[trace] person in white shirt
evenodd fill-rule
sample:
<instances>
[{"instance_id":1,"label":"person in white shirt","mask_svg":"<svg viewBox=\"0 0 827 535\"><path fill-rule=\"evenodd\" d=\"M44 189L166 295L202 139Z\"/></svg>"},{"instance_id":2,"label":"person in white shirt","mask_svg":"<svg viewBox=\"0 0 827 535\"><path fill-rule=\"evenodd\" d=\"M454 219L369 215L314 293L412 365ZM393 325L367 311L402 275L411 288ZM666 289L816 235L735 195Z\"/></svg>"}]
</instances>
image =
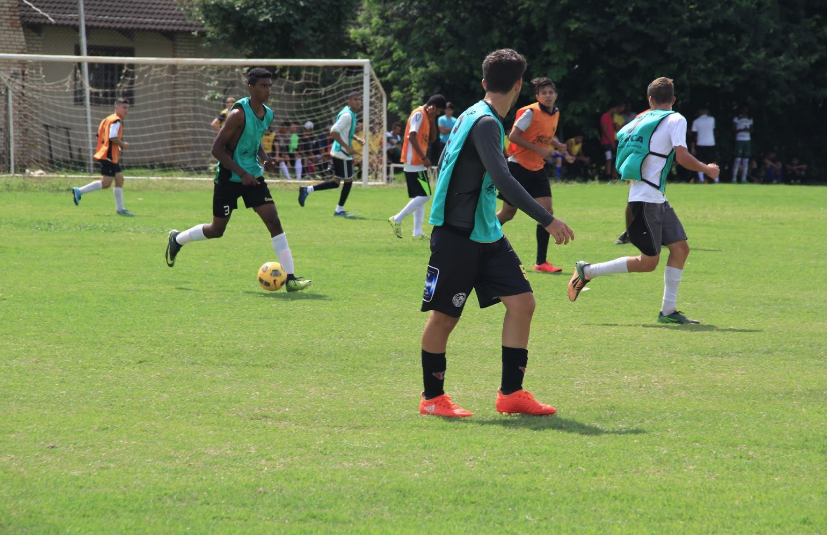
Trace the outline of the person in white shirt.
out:
<instances>
[{"instance_id":1,"label":"person in white shirt","mask_svg":"<svg viewBox=\"0 0 827 535\"><path fill-rule=\"evenodd\" d=\"M687 237L680 221L665 196L665 179L670 170L673 158L682 166L692 171L702 172L714 179L720 175L717 164L704 164L691 155L686 146L686 118L671 110L675 101L673 80L661 77L653 81L646 90L650 110L640 115L619 132L617 166L622 178L631 181L628 202L633 218L628 228L630 240L642 253L636 257L623 257L607 262L596 264L578 261L568 287L569 300L575 301L581 290L595 277L609 274L653 271L658 267L661 247L666 246L669 251L664 277L664 291L661 311L658 316L658 323L698 323L676 310L677 292L689 251Z\"/></svg>"},{"instance_id":2,"label":"person in white shirt","mask_svg":"<svg viewBox=\"0 0 827 535\"><path fill-rule=\"evenodd\" d=\"M703 107L699 109L699 115L693 122L691 130L693 134L690 149L691 154L701 161L713 163L717 163L716 147L716 125L714 117L710 116L708 108ZM698 182L705 183L704 172L698 172ZM718 183L720 179L716 178L713 182Z\"/></svg>"},{"instance_id":3,"label":"person in white shirt","mask_svg":"<svg viewBox=\"0 0 827 535\"><path fill-rule=\"evenodd\" d=\"M752 155L751 148L751 134L753 130L753 119L748 116L749 112L749 107L745 105L740 108L740 112L738 116L734 118L733 125L735 132L736 153L733 168L733 183L737 182L737 178L739 167L741 167L741 183L745 183L749 166L749 162Z\"/></svg>"}]
</instances>

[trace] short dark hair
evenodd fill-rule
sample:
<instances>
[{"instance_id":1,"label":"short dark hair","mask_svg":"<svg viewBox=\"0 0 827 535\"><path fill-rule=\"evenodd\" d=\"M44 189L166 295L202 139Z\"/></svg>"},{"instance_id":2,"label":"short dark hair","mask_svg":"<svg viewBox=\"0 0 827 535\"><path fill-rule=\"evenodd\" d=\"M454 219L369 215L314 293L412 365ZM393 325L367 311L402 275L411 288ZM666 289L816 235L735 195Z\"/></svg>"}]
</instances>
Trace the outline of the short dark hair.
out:
<instances>
[{"instance_id":1,"label":"short dark hair","mask_svg":"<svg viewBox=\"0 0 827 535\"><path fill-rule=\"evenodd\" d=\"M128 99L122 97L117 99L116 98L115 105L124 104L130 104Z\"/></svg>"},{"instance_id":2,"label":"short dark hair","mask_svg":"<svg viewBox=\"0 0 827 535\"><path fill-rule=\"evenodd\" d=\"M511 49L500 49L489 54L484 60L482 65L483 73L483 78L485 82L487 91L495 93L508 93L523 76L526 69L526 61L524 57L517 52Z\"/></svg>"},{"instance_id":3,"label":"short dark hair","mask_svg":"<svg viewBox=\"0 0 827 535\"><path fill-rule=\"evenodd\" d=\"M394 124L393 122L392 128L397 127L397 126L401 128L403 127L403 124L400 122L395 122Z\"/></svg>"},{"instance_id":4,"label":"short dark hair","mask_svg":"<svg viewBox=\"0 0 827 535\"><path fill-rule=\"evenodd\" d=\"M451 102L447 102L445 108L446 109L454 109L453 103Z\"/></svg>"},{"instance_id":5,"label":"short dark hair","mask_svg":"<svg viewBox=\"0 0 827 535\"><path fill-rule=\"evenodd\" d=\"M673 80L665 77L659 77L650 83L647 89L647 97L651 97L656 104L662 104L671 103L674 96L674 87Z\"/></svg>"},{"instance_id":6,"label":"short dark hair","mask_svg":"<svg viewBox=\"0 0 827 535\"><path fill-rule=\"evenodd\" d=\"M430 97L426 103L426 105L432 105L439 109L445 109L447 102L446 98L440 94L435 94Z\"/></svg>"},{"instance_id":7,"label":"short dark hair","mask_svg":"<svg viewBox=\"0 0 827 535\"><path fill-rule=\"evenodd\" d=\"M541 90L545 87L550 87L555 93L557 92L556 87L552 80L546 77L540 77L532 80L531 82L534 87L535 95L539 94Z\"/></svg>"},{"instance_id":8,"label":"short dark hair","mask_svg":"<svg viewBox=\"0 0 827 535\"><path fill-rule=\"evenodd\" d=\"M248 86L255 86L257 82L261 79L272 79L272 73L264 68L251 68L247 73L247 82Z\"/></svg>"},{"instance_id":9,"label":"short dark hair","mask_svg":"<svg viewBox=\"0 0 827 535\"><path fill-rule=\"evenodd\" d=\"M362 98L362 93L357 91L352 91L347 95L347 99L348 101L356 97Z\"/></svg>"}]
</instances>

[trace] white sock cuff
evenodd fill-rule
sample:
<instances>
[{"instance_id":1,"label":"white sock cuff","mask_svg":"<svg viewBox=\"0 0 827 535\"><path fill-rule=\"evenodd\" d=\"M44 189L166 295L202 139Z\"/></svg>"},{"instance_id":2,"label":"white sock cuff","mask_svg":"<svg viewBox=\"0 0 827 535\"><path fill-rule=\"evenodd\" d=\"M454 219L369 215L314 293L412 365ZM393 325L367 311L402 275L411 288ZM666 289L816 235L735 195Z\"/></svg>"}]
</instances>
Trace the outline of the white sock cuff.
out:
<instances>
[{"instance_id":1,"label":"white sock cuff","mask_svg":"<svg viewBox=\"0 0 827 535\"><path fill-rule=\"evenodd\" d=\"M682 277L683 270L674 267L666 266L664 273L664 279L670 281L680 282Z\"/></svg>"}]
</instances>

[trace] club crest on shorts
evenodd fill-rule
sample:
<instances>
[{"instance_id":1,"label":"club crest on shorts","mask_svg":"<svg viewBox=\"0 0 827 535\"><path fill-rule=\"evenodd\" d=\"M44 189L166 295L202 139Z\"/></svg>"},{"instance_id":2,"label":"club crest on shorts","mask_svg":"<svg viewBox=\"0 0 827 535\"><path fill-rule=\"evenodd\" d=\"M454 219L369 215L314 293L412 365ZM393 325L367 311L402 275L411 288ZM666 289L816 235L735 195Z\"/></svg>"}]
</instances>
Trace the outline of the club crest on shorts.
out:
<instances>
[{"instance_id":1,"label":"club crest on shorts","mask_svg":"<svg viewBox=\"0 0 827 535\"><path fill-rule=\"evenodd\" d=\"M452 301L453 305L458 308L462 306L466 300L467 298L467 294L465 293L458 293L453 296Z\"/></svg>"},{"instance_id":2,"label":"club crest on shorts","mask_svg":"<svg viewBox=\"0 0 827 535\"><path fill-rule=\"evenodd\" d=\"M520 263L519 267L525 280L528 280L527 274L525 269L523 265L521 264Z\"/></svg>"}]
</instances>

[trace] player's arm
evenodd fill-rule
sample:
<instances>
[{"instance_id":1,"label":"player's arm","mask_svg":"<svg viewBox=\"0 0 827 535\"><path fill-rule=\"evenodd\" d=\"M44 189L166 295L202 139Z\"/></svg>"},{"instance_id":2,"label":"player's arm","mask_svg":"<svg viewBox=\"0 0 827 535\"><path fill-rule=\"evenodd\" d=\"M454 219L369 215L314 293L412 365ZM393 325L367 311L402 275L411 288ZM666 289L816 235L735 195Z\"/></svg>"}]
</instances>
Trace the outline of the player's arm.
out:
<instances>
[{"instance_id":1,"label":"player's arm","mask_svg":"<svg viewBox=\"0 0 827 535\"><path fill-rule=\"evenodd\" d=\"M221 127L220 124L220 122L218 118L215 118L211 123L211 127L217 132L219 132Z\"/></svg>"},{"instance_id":2,"label":"player's arm","mask_svg":"<svg viewBox=\"0 0 827 535\"><path fill-rule=\"evenodd\" d=\"M451 132L451 128L440 124L438 126L439 133L444 134L450 134Z\"/></svg>"},{"instance_id":3,"label":"player's arm","mask_svg":"<svg viewBox=\"0 0 827 535\"><path fill-rule=\"evenodd\" d=\"M432 163L423 150L420 146L417 136L418 131L411 130L408 136L408 140L412 148L420 157L424 166L430 167Z\"/></svg>"},{"instance_id":4,"label":"player's arm","mask_svg":"<svg viewBox=\"0 0 827 535\"><path fill-rule=\"evenodd\" d=\"M539 155L544 159L550 158L552 156L552 152L549 148L536 145L531 143L523 137L524 131L515 126L513 127L509 136L510 141L518 146L537 153Z\"/></svg>"},{"instance_id":5,"label":"player's arm","mask_svg":"<svg viewBox=\"0 0 827 535\"><path fill-rule=\"evenodd\" d=\"M230 170L240 177L243 185L254 185L258 183L257 178L243 169L235 163L231 154L225 149L233 134L244 126L245 118L242 109L235 109L229 113L224 125L219 132L214 141L211 149L211 153L225 168Z\"/></svg>"},{"instance_id":6,"label":"player's arm","mask_svg":"<svg viewBox=\"0 0 827 535\"><path fill-rule=\"evenodd\" d=\"M265 170L269 172L273 172L277 170L277 165L275 160L270 158L263 146L260 142L259 148L258 157L263 166Z\"/></svg>"},{"instance_id":7,"label":"player's arm","mask_svg":"<svg viewBox=\"0 0 827 535\"><path fill-rule=\"evenodd\" d=\"M684 146L675 146L676 156L676 161L685 168L691 171L702 172L714 179L718 177L719 173L719 167L715 164L705 164L696 159Z\"/></svg>"},{"instance_id":8,"label":"player's arm","mask_svg":"<svg viewBox=\"0 0 827 535\"><path fill-rule=\"evenodd\" d=\"M533 198L509 172L505 158L500 156L499 147L499 128L494 119L482 118L472 128L470 135L471 139L484 166L498 190L516 207L521 210L545 228L554 239L556 244L564 244L574 239L574 234L570 227L561 220L554 217Z\"/></svg>"}]
</instances>

